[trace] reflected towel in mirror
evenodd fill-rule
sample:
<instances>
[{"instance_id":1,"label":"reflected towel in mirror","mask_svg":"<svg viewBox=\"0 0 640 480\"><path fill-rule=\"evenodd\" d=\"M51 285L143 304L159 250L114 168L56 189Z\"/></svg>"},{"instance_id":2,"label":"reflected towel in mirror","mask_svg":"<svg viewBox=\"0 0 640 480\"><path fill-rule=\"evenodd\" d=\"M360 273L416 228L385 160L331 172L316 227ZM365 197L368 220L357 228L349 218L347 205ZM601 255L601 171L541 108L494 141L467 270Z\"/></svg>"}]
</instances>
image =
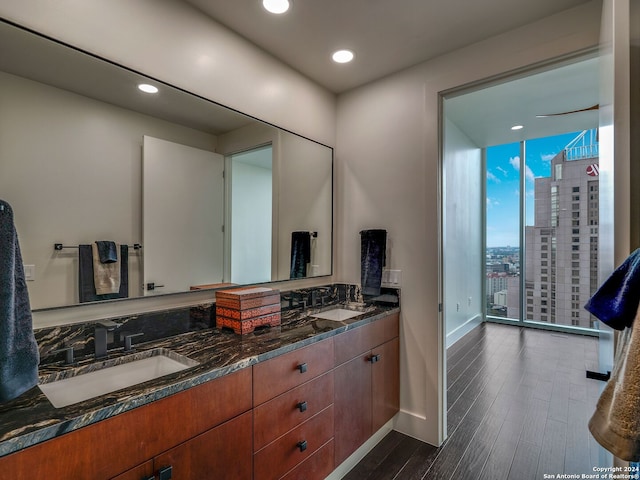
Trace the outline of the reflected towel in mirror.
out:
<instances>
[{"instance_id":1,"label":"reflected towel in mirror","mask_svg":"<svg viewBox=\"0 0 640 480\"><path fill-rule=\"evenodd\" d=\"M97 247L100 263L115 263L118 261L117 246L115 242L111 241L96 241L95 243Z\"/></svg>"},{"instance_id":2,"label":"reflected towel in mirror","mask_svg":"<svg viewBox=\"0 0 640 480\"><path fill-rule=\"evenodd\" d=\"M291 279L298 278L307 278L307 266L311 261L311 232L307 231L296 231L291 233L291 254L290 277Z\"/></svg>"}]
</instances>

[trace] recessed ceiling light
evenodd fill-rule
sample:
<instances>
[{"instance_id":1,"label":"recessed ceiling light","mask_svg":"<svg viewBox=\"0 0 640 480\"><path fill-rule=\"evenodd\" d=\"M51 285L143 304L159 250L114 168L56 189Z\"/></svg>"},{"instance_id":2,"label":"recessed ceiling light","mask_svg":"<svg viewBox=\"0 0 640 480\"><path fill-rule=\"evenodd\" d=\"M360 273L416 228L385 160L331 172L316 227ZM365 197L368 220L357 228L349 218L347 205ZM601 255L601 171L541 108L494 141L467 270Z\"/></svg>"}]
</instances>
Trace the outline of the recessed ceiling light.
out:
<instances>
[{"instance_id":1,"label":"recessed ceiling light","mask_svg":"<svg viewBox=\"0 0 640 480\"><path fill-rule=\"evenodd\" d=\"M263 0L263 5L266 10L272 13L277 14L281 14L287 11L290 6L290 2L287 0Z\"/></svg>"},{"instance_id":2,"label":"recessed ceiling light","mask_svg":"<svg viewBox=\"0 0 640 480\"><path fill-rule=\"evenodd\" d=\"M158 88L152 85L148 84L138 84L138 89L146 93L156 93L158 92Z\"/></svg>"},{"instance_id":3,"label":"recessed ceiling light","mask_svg":"<svg viewBox=\"0 0 640 480\"><path fill-rule=\"evenodd\" d=\"M524 128L523 125L515 125L511 127L511 130L520 130Z\"/></svg>"},{"instance_id":4,"label":"recessed ceiling light","mask_svg":"<svg viewBox=\"0 0 640 480\"><path fill-rule=\"evenodd\" d=\"M347 63L353 60L354 56L354 54L351 50L347 50L345 49L343 50L339 50L333 53L332 56L333 61L334 61L338 63Z\"/></svg>"}]
</instances>

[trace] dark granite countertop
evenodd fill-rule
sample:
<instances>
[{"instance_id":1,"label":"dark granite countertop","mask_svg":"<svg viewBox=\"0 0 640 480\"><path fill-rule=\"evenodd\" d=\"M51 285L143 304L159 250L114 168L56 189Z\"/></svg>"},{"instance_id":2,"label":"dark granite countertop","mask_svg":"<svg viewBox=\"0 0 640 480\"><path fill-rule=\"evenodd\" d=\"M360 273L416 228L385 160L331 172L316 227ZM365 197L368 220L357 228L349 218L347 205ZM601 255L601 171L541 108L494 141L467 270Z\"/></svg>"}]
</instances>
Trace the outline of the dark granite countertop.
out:
<instances>
[{"instance_id":1,"label":"dark granite countertop","mask_svg":"<svg viewBox=\"0 0 640 480\"><path fill-rule=\"evenodd\" d=\"M241 336L214 328L181 334L161 340L144 343L136 346L136 353L116 353L110 355L110 359L143 352L158 348L164 348L198 362L197 366L95 398L61 408L55 408L37 386L20 397L0 406L0 457L176 393L244 368L376 320L388 314L400 311L398 306L350 304L342 307L362 311L362 315L341 322L312 318L320 310L309 310L283 319L283 325ZM40 376L55 373L52 368L41 370ZM324 309L336 308L341 305L333 305ZM86 361L88 365L96 361Z\"/></svg>"}]
</instances>

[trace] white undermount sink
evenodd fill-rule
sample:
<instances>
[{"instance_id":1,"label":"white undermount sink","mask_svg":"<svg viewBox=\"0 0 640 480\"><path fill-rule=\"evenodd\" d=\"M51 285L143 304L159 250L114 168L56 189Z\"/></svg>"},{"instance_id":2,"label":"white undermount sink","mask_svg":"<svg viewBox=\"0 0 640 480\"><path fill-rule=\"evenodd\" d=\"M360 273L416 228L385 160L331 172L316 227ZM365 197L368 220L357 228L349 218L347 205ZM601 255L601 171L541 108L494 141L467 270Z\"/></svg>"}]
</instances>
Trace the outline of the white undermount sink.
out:
<instances>
[{"instance_id":1,"label":"white undermount sink","mask_svg":"<svg viewBox=\"0 0 640 480\"><path fill-rule=\"evenodd\" d=\"M158 348L105 362L97 366L93 365L79 368L66 378L56 379L56 374L41 378L39 387L56 409L60 408L164 376L198 365L196 361L162 348ZM84 373L88 369L92 370Z\"/></svg>"},{"instance_id":2,"label":"white undermount sink","mask_svg":"<svg viewBox=\"0 0 640 480\"><path fill-rule=\"evenodd\" d=\"M330 320L339 321L343 321L363 314L364 312L341 308L333 309L310 315L313 317Z\"/></svg>"}]
</instances>

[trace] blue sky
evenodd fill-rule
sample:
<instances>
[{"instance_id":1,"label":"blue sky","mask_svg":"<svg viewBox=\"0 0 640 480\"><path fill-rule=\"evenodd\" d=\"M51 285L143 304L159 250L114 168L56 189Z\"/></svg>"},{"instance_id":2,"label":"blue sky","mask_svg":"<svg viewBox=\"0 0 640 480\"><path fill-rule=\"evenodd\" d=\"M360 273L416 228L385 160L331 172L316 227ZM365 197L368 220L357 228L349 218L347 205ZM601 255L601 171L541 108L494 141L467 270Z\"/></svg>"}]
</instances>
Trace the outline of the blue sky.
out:
<instances>
[{"instance_id":1,"label":"blue sky","mask_svg":"<svg viewBox=\"0 0 640 480\"><path fill-rule=\"evenodd\" d=\"M518 204L519 196L519 184L520 142L497 146L487 148L487 247L512 246L519 246L519 208ZM526 141L526 225L533 225L534 221L533 201L534 197L534 178L539 177L548 177L551 173L550 163L553 157L581 132L573 132L567 134Z\"/></svg>"}]
</instances>

